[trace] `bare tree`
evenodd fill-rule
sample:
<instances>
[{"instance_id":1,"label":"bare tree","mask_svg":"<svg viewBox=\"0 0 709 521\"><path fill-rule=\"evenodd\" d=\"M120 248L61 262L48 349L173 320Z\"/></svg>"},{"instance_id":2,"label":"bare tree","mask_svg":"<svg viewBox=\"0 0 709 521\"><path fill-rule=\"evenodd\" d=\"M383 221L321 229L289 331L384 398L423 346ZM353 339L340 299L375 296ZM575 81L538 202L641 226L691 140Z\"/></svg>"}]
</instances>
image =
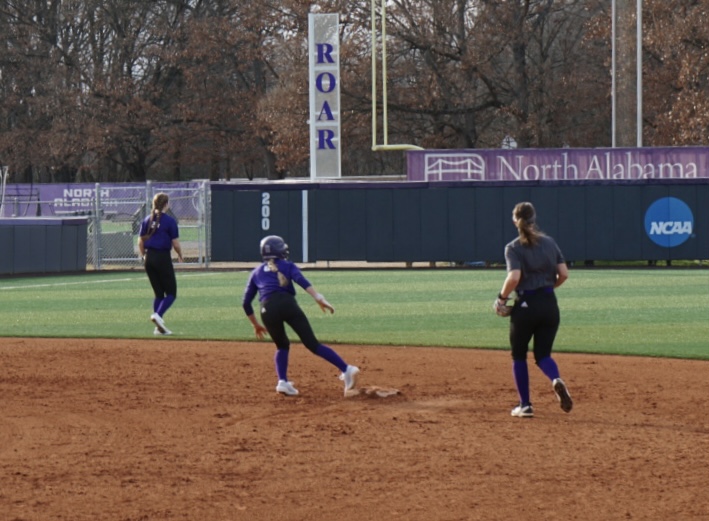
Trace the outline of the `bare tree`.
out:
<instances>
[{"instance_id":1,"label":"bare tree","mask_svg":"<svg viewBox=\"0 0 709 521\"><path fill-rule=\"evenodd\" d=\"M706 23L709 12L709 0L696 0L689 2L677 0L653 0L646 3L646 12L643 17L645 33L644 44L644 137L648 145L660 146L705 145L709 142L709 100L706 93L709 88L709 28Z\"/></svg>"},{"instance_id":2,"label":"bare tree","mask_svg":"<svg viewBox=\"0 0 709 521\"><path fill-rule=\"evenodd\" d=\"M197 176L211 168L211 175L218 178L225 165L254 173L273 175L275 159L259 134L255 115L258 99L268 90L270 70L262 54L264 16L260 7L244 1L203 2L198 0L147 2L140 0L86 0L82 2L23 2L4 2L0 10L0 24L4 30L0 87L3 91L2 110L6 124L0 128L0 150L2 160L13 165L13 172L27 172L35 180L56 180L60 172L64 178L105 179L100 172L110 171L109 180L144 180L150 177L182 178L182 168Z\"/></svg>"},{"instance_id":3,"label":"bare tree","mask_svg":"<svg viewBox=\"0 0 709 521\"><path fill-rule=\"evenodd\" d=\"M506 133L513 135L522 146L598 146L610 143L609 68L610 40L598 39L597 20L609 20L601 2L577 1L556 2L544 1L503 2L480 0L391 0L386 6L389 142L416 144L428 148L458 148L499 147ZM370 41L370 2L326 2L322 10L341 13L343 121L343 170L349 174L400 172L403 165L370 150L371 91L370 70L373 54ZM303 37L296 34L297 44L287 49L291 67L281 69L277 86L270 94L268 121L274 129L274 147L280 160L290 165L307 161L307 95L302 91L307 75L307 58ZM381 17L380 2L376 2L376 17ZM294 9L304 19L307 11Z\"/></svg>"},{"instance_id":4,"label":"bare tree","mask_svg":"<svg viewBox=\"0 0 709 521\"><path fill-rule=\"evenodd\" d=\"M139 181L155 179L290 177L308 176L309 132L307 28L309 11L340 12L343 169L346 175L377 175L404 172L404 154L372 152L371 118L372 104L371 65L378 58L371 41L371 4L369 0L324 0L316 5L307 0L71 0L0 0L0 162L10 165L16 181ZM610 144L610 18L608 2L597 0L518 0L388 0L386 4L389 143L413 143L428 148L497 148L506 134L514 137L521 147L606 146ZM645 3L645 138L647 144L704 144L707 138L707 28L703 25L709 1L651 0ZM375 20L381 28L381 1L375 0ZM381 117L381 96L375 108Z\"/></svg>"},{"instance_id":5,"label":"bare tree","mask_svg":"<svg viewBox=\"0 0 709 521\"><path fill-rule=\"evenodd\" d=\"M413 88L405 90L409 98L413 95L417 106L401 98L401 104L410 109L415 107L425 123L426 137L422 142L427 146L460 147L497 147L507 133L513 135L521 147L559 146L570 141L570 128L564 128L563 115L569 108L560 100L577 73L592 68L602 71L602 57L585 55L586 50L582 45L589 20L600 12L593 2L569 1L565 2L539 1L506 2L453 0L420 2L397 0L393 11L391 32L400 40L395 60L402 65L398 74L408 78Z\"/></svg>"}]
</instances>

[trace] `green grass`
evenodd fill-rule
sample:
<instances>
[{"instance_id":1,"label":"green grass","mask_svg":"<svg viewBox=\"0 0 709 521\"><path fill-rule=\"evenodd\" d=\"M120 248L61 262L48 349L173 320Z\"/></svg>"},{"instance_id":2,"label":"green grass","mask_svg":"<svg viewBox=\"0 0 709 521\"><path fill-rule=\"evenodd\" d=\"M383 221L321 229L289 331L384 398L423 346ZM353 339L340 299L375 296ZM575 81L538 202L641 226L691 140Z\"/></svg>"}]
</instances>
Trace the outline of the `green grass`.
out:
<instances>
[{"instance_id":1,"label":"green grass","mask_svg":"<svg viewBox=\"0 0 709 521\"><path fill-rule=\"evenodd\" d=\"M137 242L138 237L133 233L132 226L132 222L128 221L102 221L101 228L102 233L107 234L121 232L130 232L134 237L134 242ZM180 232L180 241L196 241L203 237L204 231L200 233L199 226L193 222L185 221L180 224L179 232Z\"/></svg>"},{"instance_id":2,"label":"green grass","mask_svg":"<svg viewBox=\"0 0 709 521\"><path fill-rule=\"evenodd\" d=\"M465 347L508 349L508 320L496 317L490 308L504 278L504 270L404 269L400 270L311 270L304 273L337 309L335 315L324 315L308 295L299 290L299 299L321 341L332 343ZM563 318L555 346L555 351L709 359L709 274L708 270L658 268L654 269L572 269L569 281L557 291ZM82 275L0 279L0 336L153 338L149 317L153 297L145 274L138 271L126 273L93 272ZM178 300L165 318L178 339L253 340L253 332L241 309L241 297L248 273L244 271L178 272Z\"/></svg>"}]
</instances>

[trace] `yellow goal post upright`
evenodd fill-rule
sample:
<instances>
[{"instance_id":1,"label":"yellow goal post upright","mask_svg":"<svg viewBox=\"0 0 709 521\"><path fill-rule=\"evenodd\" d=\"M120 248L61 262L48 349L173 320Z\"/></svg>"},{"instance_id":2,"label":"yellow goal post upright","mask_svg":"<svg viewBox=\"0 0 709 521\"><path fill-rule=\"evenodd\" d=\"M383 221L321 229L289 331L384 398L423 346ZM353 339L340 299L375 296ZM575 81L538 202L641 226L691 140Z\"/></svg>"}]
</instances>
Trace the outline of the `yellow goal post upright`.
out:
<instances>
[{"instance_id":1,"label":"yellow goal post upright","mask_svg":"<svg viewBox=\"0 0 709 521\"><path fill-rule=\"evenodd\" d=\"M386 4L387 0L381 0L381 40L382 84L382 120L383 144L377 144L377 123L378 119L377 110L377 53L378 47L377 43L376 0L371 0L371 21L372 91L372 151L390 151L423 150L423 148L415 145L407 144L388 144L388 110L387 87L387 62L386 33Z\"/></svg>"}]
</instances>

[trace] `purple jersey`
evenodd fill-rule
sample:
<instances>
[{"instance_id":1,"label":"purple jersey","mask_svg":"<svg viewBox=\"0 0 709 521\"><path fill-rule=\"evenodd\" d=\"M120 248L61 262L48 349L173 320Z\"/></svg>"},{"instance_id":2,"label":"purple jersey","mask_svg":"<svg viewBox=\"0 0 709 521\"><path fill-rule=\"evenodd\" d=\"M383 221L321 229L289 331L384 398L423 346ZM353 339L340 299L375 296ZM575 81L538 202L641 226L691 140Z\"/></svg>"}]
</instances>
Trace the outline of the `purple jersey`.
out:
<instances>
[{"instance_id":1,"label":"purple jersey","mask_svg":"<svg viewBox=\"0 0 709 521\"><path fill-rule=\"evenodd\" d=\"M250 315L254 313L252 302L258 292L260 302L266 301L272 295L276 293L288 293L292 295L296 294L295 288L293 282L306 289L312 285L303 275L297 266L288 260L276 259L275 261L278 271L272 271L266 261L252 271L247 282L244 293L242 303L243 308L246 314ZM282 273L288 280L288 284L284 286L279 285L278 272Z\"/></svg>"},{"instance_id":2,"label":"purple jersey","mask_svg":"<svg viewBox=\"0 0 709 521\"><path fill-rule=\"evenodd\" d=\"M172 247L172 240L179 238L178 226L176 220L166 213L162 213L159 224L153 235L144 241L145 248L149 250L170 251ZM143 236L147 234L151 223L151 216L149 215L142 221L140 229L139 235Z\"/></svg>"}]
</instances>

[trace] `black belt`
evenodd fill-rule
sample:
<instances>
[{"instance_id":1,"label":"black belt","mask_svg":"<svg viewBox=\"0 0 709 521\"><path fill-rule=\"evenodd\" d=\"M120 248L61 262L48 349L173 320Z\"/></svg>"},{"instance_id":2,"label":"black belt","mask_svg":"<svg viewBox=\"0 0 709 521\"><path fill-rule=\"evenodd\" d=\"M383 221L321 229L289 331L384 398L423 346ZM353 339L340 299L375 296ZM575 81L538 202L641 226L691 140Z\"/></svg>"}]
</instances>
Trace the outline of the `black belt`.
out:
<instances>
[{"instance_id":1,"label":"black belt","mask_svg":"<svg viewBox=\"0 0 709 521\"><path fill-rule=\"evenodd\" d=\"M544 294L551 294L555 291L553 287L544 287L535 289L527 290L517 290L518 297L524 296Z\"/></svg>"}]
</instances>

